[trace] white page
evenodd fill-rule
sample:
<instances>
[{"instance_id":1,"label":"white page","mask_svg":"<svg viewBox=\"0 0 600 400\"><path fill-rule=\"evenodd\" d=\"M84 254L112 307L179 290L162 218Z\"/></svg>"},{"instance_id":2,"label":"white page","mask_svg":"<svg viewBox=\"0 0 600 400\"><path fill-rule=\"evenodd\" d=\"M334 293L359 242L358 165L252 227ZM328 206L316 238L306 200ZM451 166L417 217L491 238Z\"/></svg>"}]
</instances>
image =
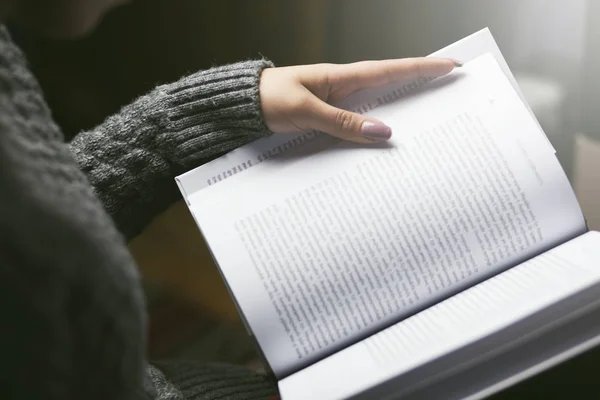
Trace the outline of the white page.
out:
<instances>
[{"instance_id":1,"label":"white page","mask_svg":"<svg viewBox=\"0 0 600 400\"><path fill-rule=\"evenodd\" d=\"M295 135L276 135L258 140L231 152L219 158L177 177L177 182L183 196L186 200L195 192L246 170L264 161L277 154L295 152L302 148L306 151L315 151L333 145L338 141L311 132L306 132ZM486 28L430 55L434 57L451 58L467 62L487 53L492 54L497 61L500 67L527 107L528 106L516 81L497 45L490 31ZM350 96L341 103L340 107L362 113L364 109L374 108L375 99L385 97L385 94L394 92L404 84L396 84L380 88L360 91ZM279 168L276 163L273 168ZM549 146L550 142L546 139Z\"/></svg>"},{"instance_id":2,"label":"white page","mask_svg":"<svg viewBox=\"0 0 600 400\"><path fill-rule=\"evenodd\" d=\"M492 56L482 56L428 88L400 101L371 110L369 114L384 121L400 134L381 147L365 147L344 143L306 158L280 161L278 173L266 173L274 167L263 163L250 170L192 195L191 209L237 301L274 372L281 377L390 324L490 274L510 266L584 232L585 226L577 201L561 168L536 124Z\"/></svg>"},{"instance_id":3,"label":"white page","mask_svg":"<svg viewBox=\"0 0 600 400\"><path fill-rule=\"evenodd\" d=\"M282 380L279 385L283 400L306 399L340 399L349 397L409 371L417 367L494 333L585 289L600 282L600 233L589 232L467 290L300 371Z\"/></svg>"}]
</instances>

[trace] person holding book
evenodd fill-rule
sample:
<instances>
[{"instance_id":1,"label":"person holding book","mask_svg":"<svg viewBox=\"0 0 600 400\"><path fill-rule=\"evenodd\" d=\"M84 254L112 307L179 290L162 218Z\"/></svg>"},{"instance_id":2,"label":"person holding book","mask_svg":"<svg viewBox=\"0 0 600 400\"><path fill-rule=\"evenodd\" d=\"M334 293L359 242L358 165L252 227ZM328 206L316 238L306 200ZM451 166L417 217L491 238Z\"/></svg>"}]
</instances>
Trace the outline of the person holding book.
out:
<instances>
[{"instance_id":1,"label":"person holding book","mask_svg":"<svg viewBox=\"0 0 600 400\"><path fill-rule=\"evenodd\" d=\"M273 382L264 376L251 373L237 367L196 365L191 361L150 366L146 358L146 319L143 295L136 266L126 247L126 240L139 233L152 218L178 198L173 177L237 147L272 133L316 129L344 139L366 144L389 139L392 130L379 121L335 108L330 104L359 89L391 82L448 74L456 63L445 59L409 59L339 65L311 65L276 69L267 59L252 60L201 71L159 87L129 105L97 127L66 143L19 48L14 44L6 27L0 25L0 246L0 274L3 360L0 384L4 399L47 399L214 398L266 398L277 393ZM122 0L0 0L0 21L10 21L53 36L76 36L91 31L104 13Z\"/></svg>"},{"instance_id":2,"label":"person holding book","mask_svg":"<svg viewBox=\"0 0 600 400\"><path fill-rule=\"evenodd\" d=\"M600 343L600 232L588 230L584 215L555 151L532 112L489 29L482 29L430 55L465 60L462 69L437 79L390 85L349 95L342 105L385 122L397 133L383 146L352 145L307 131L292 137L265 137L176 177L177 184L248 330L275 378L283 400L328 399L417 399L438 400L483 399L513 386L499 398L543 397L585 382L572 376L592 369L564 362L592 349Z\"/></svg>"}]
</instances>

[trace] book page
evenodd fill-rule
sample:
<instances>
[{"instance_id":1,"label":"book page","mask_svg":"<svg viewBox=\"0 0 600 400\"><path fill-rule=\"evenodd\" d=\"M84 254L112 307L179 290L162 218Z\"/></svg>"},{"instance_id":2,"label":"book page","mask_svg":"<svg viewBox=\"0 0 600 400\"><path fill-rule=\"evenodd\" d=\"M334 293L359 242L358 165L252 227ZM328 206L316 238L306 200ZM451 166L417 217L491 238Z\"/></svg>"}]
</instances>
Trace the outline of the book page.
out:
<instances>
[{"instance_id":1,"label":"book page","mask_svg":"<svg viewBox=\"0 0 600 400\"><path fill-rule=\"evenodd\" d=\"M396 134L390 142L377 147L341 143L329 150L290 160L282 160L277 174L270 173L272 166L262 165L193 194L191 210L242 311L276 375L284 376L426 307L478 281L582 233L586 229L577 201L552 150L547 147L542 133L492 56L484 56L408 97L369 112L392 127Z\"/></svg>"},{"instance_id":2,"label":"book page","mask_svg":"<svg viewBox=\"0 0 600 400\"><path fill-rule=\"evenodd\" d=\"M274 171L278 168L276 164L270 164L269 160L282 154L304 154L321 151L334 145L339 141L320 133L312 131L292 135L288 134L278 134L258 140L231 152L219 158L177 177L177 182L184 198L189 201L189 196L197 191L241 173L261 163L269 163ZM486 53L492 54L505 75L519 95L526 107L528 107L515 79L488 28L486 28L469 36L430 55L434 57L453 58L466 63ZM399 94L406 94L428 81L421 82L398 83L384 87L363 90L353 94L336 106L362 114L388 102L392 99L397 100ZM550 142L543 136L549 146Z\"/></svg>"},{"instance_id":3,"label":"book page","mask_svg":"<svg viewBox=\"0 0 600 400\"><path fill-rule=\"evenodd\" d=\"M391 379L396 378L416 368L521 321L534 314L589 288L596 291L595 299L600 300L600 232L589 232L492 278L341 351L280 381L280 391L284 400L315 398L324 399L347 398ZM555 328L557 324L567 324L569 316L556 315L548 325L535 327L540 331ZM421 382L411 381L403 386L401 390L409 390L408 386L418 386ZM583 303L576 305L575 310L582 309L588 304ZM481 353L470 355L475 358L487 356ZM496 342L496 350L503 344ZM574 317L577 311L568 314Z\"/></svg>"}]
</instances>

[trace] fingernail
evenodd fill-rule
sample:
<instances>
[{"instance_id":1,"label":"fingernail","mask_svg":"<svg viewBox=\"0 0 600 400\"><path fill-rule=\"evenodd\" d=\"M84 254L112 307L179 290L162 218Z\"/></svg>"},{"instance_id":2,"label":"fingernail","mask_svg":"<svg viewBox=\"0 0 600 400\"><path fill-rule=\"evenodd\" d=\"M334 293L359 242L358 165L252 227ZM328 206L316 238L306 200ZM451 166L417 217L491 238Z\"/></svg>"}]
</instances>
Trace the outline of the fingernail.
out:
<instances>
[{"instance_id":1,"label":"fingernail","mask_svg":"<svg viewBox=\"0 0 600 400\"><path fill-rule=\"evenodd\" d=\"M450 60L453 62L455 67L463 67L463 62L453 59Z\"/></svg>"},{"instance_id":2,"label":"fingernail","mask_svg":"<svg viewBox=\"0 0 600 400\"><path fill-rule=\"evenodd\" d=\"M365 138L378 141L382 141L389 140L392 135L392 131L390 127L384 124L369 121L365 121L361 127L361 135Z\"/></svg>"}]
</instances>

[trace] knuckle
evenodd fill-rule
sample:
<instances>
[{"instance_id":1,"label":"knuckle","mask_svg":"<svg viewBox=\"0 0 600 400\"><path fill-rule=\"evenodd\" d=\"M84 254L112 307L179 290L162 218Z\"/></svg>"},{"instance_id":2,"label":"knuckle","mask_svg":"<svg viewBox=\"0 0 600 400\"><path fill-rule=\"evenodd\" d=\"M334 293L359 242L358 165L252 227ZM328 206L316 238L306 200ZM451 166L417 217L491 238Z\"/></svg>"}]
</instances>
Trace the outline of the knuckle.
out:
<instances>
[{"instance_id":1,"label":"knuckle","mask_svg":"<svg viewBox=\"0 0 600 400\"><path fill-rule=\"evenodd\" d=\"M305 120L309 120L314 113L315 106L313 100L310 95L300 95L293 99L286 108L287 108L287 114L296 119Z\"/></svg>"},{"instance_id":2,"label":"knuckle","mask_svg":"<svg viewBox=\"0 0 600 400\"><path fill-rule=\"evenodd\" d=\"M296 98L293 105L293 109L299 112L304 113L309 112L312 106L312 101L311 96L307 95L301 95Z\"/></svg>"},{"instance_id":3,"label":"knuckle","mask_svg":"<svg viewBox=\"0 0 600 400\"><path fill-rule=\"evenodd\" d=\"M345 110L341 110L337 112L336 117L335 123L337 127L340 131L347 131L352 130L353 125L354 123L354 119L355 119L352 113Z\"/></svg>"},{"instance_id":4,"label":"knuckle","mask_svg":"<svg viewBox=\"0 0 600 400\"><path fill-rule=\"evenodd\" d=\"M414 58L413 60L414 68L416 72L416 76L420 78L424 76L426 72L425 63L425 59L423 58Z\"/></svg>"},{"instance_id":5,"label":"knuckle","mask_svg":"<svg viewBox=\"0 0 600 400\"><path fill-rule=\"evenodd\" d=\"M327 63L317 63L319 64L314 64L314 68L316 80L319 87L328 89L333 85L335 81L334 77L335 73L335 64Z\"/></svg>"}]
</instances>

